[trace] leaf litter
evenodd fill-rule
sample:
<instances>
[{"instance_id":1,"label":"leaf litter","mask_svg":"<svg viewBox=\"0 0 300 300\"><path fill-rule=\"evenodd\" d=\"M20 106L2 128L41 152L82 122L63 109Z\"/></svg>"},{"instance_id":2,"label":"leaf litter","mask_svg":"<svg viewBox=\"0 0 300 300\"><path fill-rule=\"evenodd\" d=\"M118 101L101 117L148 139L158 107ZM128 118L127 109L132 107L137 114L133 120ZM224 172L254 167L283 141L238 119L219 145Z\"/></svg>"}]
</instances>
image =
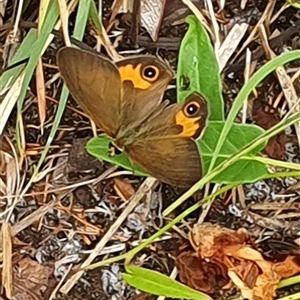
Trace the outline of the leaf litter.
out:
<instances>
[{"instance_id":1,"label":"leaf litter","mask_svg":"<svg viewBox=\"0 0 300 300\"><path fill-rule=\"evenodd\" d=\"M236 231L218 226L210 223L204 223L200 225L195 225L190 233L189 240L194 250L183 257L183 251L176 260L181 280L197 289L212 293L217 285L222 289L229 289L234 285L239 289L243 298L251 300L272 300L280 280L287 278L299 273L300 265L296 256L291 255L287 255L283 261L277 262L273 262L264 258L261 252L256 248L254 243L244 228L240 228Z\"/></svg>"},{"instance_id":2,"label":"leaf litter","mask_svg":"<svg viewBox=\"0 0 300 300\"><path fill-rule=\"evenodd\" d=\"M25 185L45 144L57 105L51 98L57 99L61 86L55 67L55 53L63 44L60 36L56 35L54 42L50 44L42 60L45 84L42 75L37 73L39 87L43 89L41 97L45 94L46 104L37 103L35 93L28 93L23 111L23 129L22 144L24 156L18 154L15 138L15 115L10 113L20 86L17 82L1 103L1 122L0 165L1 229L8 225L6 220L10 212L12 252L1 250L0 257L12 257L12 270L1 274L3 280L12 277L12 287L6 283L6 296L31 299L108 299L146 297L121 281L122 264L117 263L84 273L82 277L74 279L74 273L84 261L114 256L138 244L168 221L162 215L162 210L175 200L183 191L165 185L154 188L156 184L151 182L146 190L140 191L141 180L89 158L82 150L87 135L91 137L93 131L87 119L77 112L72 101L68 103L54 142L36 181L25 195L11 211L13 200ZM214 295L219 299L237 291L248 298L257 296L273 299L279 280L300 272L294 259L299 253L299 177L266 180L244 185L218 197L208 208L203 219L213 223L207 233L202 226L207 223L193 226L199 215L191 215L175 227L171 234L143 251L140 257L135 258L135 263L170 274L175 261L182 281ZM114 19L110 19L112 1L103 1L102 20L105 27L111 24L110 37L117 49L111 48L111 53L125 51L129 54L139 50L159 55L166 59L175 67L179 44L185 31L184 16L190 13L190 3L194 5L209 24L214 19L210 30L219 36L221 53L229 53L225 60L222 76L225 101L227 112L244 81L243 74L245 58L243 48L252 51L250 75L266 61L266 48L262 47L258 23L265 24L269 47L277 54L299 47L298 36L300 25L297 9L290 7L278 14L284 4L280 1L270 1L268 5L260 1L225 1L223 9L215 3L213 14L209 7L200 1L179 1L167 0L164 8L157 12L156 20L149 37L144 30L150 31L147 22L140 24L140 20L132 18L133 26L124 18L125 14L116 15ZM256 90L248 102L254 102L258 109L252 111L246 110L247 122L253 121L265 129L270 128L282 118L287 109L285 85L279 86L277 77L270 75ZM264 155L300 164L299 141L292 127L269 141ZM207 240L214 231L219 239L210 245L218 248L223 259L200 252L199 246L185 250L181 244L187 244L187 236L191 228L200 229L201 242ZM15 24L14 10L18 7L17 2L5 2L6 6L0 29L2 45L7 49L9 36ZM26 35L29 28L35 25L38 7L33 1L24 11L19 27ZM295 95L299 95L299 82L294 73L299 66L296 62L286 67L282 78L292 75ZM234 37L236 45L223 43L236 23L248 30ZM58 290L67 281L72 282L72 288L66 296ZM175 212L179 213L203 196L201 192ZM139 195L131 209L123 214L128 200ZM88 30L85 42L91 46L96 45ZM152 204L138 201L144 194ZM278 36L270 37L274 31L280 32ZM168 92L168 98L174 98L174 93ZM279 290L277 296L287 294ZM16 48L20 41L16 39ZM297 108L294 101L291 106ZM289 294L294 292L290 287Z\"/></svg>"}]
</instances>

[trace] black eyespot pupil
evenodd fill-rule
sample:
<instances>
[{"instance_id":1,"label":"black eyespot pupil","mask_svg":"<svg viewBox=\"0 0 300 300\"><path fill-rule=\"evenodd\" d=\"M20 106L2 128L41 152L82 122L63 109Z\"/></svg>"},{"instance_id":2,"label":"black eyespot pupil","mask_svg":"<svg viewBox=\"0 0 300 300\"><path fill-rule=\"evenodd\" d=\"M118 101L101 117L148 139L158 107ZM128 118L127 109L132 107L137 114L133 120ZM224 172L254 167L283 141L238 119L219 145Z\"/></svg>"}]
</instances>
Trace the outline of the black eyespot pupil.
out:
<instances>
[{"instance_id":1,"label":"black eyespot pupil","mask_svg":"<svg viewBox=\"0 0 300 300\"><path fill-rule=\"evenodd\" d=\"M156 76L156 70L152 67L148 67L144 69L144 77L152 79L153 78Z\"/></svg>"},{"instance_id":2,"label":"black eyespot pupil","mask_svg":"<svg viewBox=\"0 0 300 300\"><path fill-rule=\"evenodd\" d=\"M198 106L195 104L191 104L187 107L186 111L189 116L191 116L197 113L198 111Z\"/></svg>"}]
</instances>

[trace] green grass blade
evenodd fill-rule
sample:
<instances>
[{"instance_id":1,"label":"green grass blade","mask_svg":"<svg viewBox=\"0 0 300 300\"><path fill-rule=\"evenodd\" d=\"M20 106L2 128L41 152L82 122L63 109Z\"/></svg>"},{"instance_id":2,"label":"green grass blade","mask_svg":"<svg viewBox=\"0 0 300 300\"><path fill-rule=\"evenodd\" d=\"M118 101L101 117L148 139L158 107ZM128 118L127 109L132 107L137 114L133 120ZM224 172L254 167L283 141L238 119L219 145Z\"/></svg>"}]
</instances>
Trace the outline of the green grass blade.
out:
<instances>
[{"instance_id":1,"label":"green grass blade","mask_svg":"<svg viewBox=\"0 0 300 300\"><path fill-rule=\"evenodd\" d=\"M90 10L91 2L91 0L80 0L79 2L78 9L76 17L76 21L74 29L73 37L77 39L82 40L85 30L89 14Z\"/></svg>"},{"instance_id":2,"label":"green grass blade","mask_svg":"<svg viewBox=\"0 0 300 300\"><path fill-rule=\"evenodd\" d=\"M92 23L94 24L95 28L96 29L98 34L101 35L102 31L102 26L100 21L99 18L96 6L94 1L92 1L90 5L90 8L89 17Z\"/></svg>"},{"instance_id":3,"label":"green grass blade","mask_svg":"<svg viewBox=\"0 0 300 300\"><path fill-rule=\"evenodd\" d=\"M11 66L27 59L30 57L33 49L33 46L37 40L37 30L33 28L29 30L29 31L23 40L21 44L10 61L8 65L9 66Z\"/></svg>"}]
</instances>

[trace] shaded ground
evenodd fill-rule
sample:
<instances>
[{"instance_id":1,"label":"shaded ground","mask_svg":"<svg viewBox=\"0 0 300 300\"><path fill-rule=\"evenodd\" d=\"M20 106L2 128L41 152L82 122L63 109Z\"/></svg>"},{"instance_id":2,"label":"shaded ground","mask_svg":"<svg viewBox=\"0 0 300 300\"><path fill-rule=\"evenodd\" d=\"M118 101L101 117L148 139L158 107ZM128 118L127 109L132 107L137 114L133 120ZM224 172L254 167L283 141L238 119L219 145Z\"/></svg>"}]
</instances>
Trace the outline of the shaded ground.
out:
<instances>
[{"instance_id":1,"label":"shaded ground","mask_svg":"<svg viewBox=\"0 0 300 300\"><path fill-rule=\"evenodd\" d=\"M110 178L97 182L97 178L112 167L93 160L84 153L83 144L92 134L90 123L78 110L74 101L70 98L55 139L44 165L40 180L34 183L23 200L19 202L12 214L11 223L16 224L41 207L49 205L47 212L40 220L18 231L14 243L24 250L29 257L40 264L49 264L55 271L52 279L43 285L44 299L48 299L54 288L71 263L75 265L83 261L122 212L125 203L138 188L144 179L119 173L115 169ZM281 260L288 255L299 255L299 232L300 178L285 178L261 181L231 190L215 200L205 217L205 221L233 229L246 228L258 248L262 250L265 256L273 260ZM23 117L26 146L25 163L20 173L25 183L31 174L49 134L62 84L60 80L50 81L57 74L56 61L57 50L64 44L60 33L56 33L54 41L48 48L43 58L47 93L46 114L44 131L41 135L38 107L35 100L37 83L33 77L23 108ZM178 1L174 1L174 8L168 6L167 17L159 31L159 39L155 44L144 29L133 27L135 19L131 14L118 14L110 34L121 32L116 48L119 53L133 54L143 47L142 53L157 54L168 61L172 67L176 68L179 44L187 28L184 23L174 26L170 24L183 18L174 13L186 7ZM161 211L180 196L184 191L164 184L147 193L147 197L152 199L151 207L145 201L138 205L107 244L105 257L112 257L128 250L155 232L168 221L162 218ZM137 293L134 289L125 285L119 278L124 265L118 263L85 273L68 295L58 294L54 299L129 299ZM193 225L204 212L200 209L178 226L178 230L164 236L165 241L154 244L135 258L136 263L169 275L174 267L174 259L187 241L183 238L188 231L187 224ZM251 95L247 123L256 123L266 129L278 123L284 98L273 108L274 101L282 90L275 75L271 75L257 88L257 96ZM269 27L269 31L279 33L274 39L270 39L270 45L276 54L299 48L300 13L296 8L290 7L281 13ZM230 24L243 21L251 25L248 30L249 35L265 10L267 1L248 1L245 9L240 9L240 1L229 0L218 16L224 24L222 36L226 37ZM223 91L227 112L244 82L245 49L238 58L228 64L222 73ZM299 146L294 127L272 140L265 152L269 157L294 162L300 162ZM22 15L21 36L26 35L38 13L38 2L32 0ZM0 30L1 51L3 52L12 26L13 5L8 3ZM14 141L16 116L15 110L6 125L5 133L0 150L11 152L8 141ZM249 47L252 52L252 60L257 61L256 70L267 61L259 37L250 43ZM103 1L103 25L108 26L113 1ZM204 192L199 192L177 210L177 215L203 196ZM216 290L214 299L227 299L236 293L235 288L225 292ZM298 292L300 285L296 285L291 288L278 292L278 297ZM91 46L95 46L95 41L87 32L84 42ZM175 100L175 90L166 91L165 98ZM283 7L283 1L277 1L272 16ZM290 72L299 68L299 61L287 66ZM5 181L7 169L1 169L0 178ZM72 31L75 14L70 16L70 27ZM299 96L299 80L295 79L295 88ZM23 254L18 253L13 259L20 260ZM5 201L1 200L1 205L5 210ZM57 191L50 193L44 193L49 189ZM0 63L6 64L4 55ZM204 8L200 0L198 6Z\"/></svg>"}]
</instances>

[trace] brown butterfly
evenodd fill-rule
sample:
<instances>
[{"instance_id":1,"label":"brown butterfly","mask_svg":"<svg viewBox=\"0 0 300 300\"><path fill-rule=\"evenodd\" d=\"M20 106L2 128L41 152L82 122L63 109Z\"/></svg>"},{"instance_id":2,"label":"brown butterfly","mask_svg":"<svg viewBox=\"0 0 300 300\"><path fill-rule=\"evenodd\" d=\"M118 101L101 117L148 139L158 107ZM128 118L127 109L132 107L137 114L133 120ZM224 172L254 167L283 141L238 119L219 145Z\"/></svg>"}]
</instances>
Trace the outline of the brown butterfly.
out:
<instances>
[{"instance_id":1,"label":"brown butterfly","mask_svg":"<svg viewBox=\"0 0 300 300\"><path fill-rule=\"evenodd\" d=\"M125 152L130 160L161 181L173 185L181 187L189 187L202 177L202 166L201 159L195 139L199 137L205 126L208 115L207 103L203 97L197 93L193 93L185 99L182 103L169 105L166 101L162 102L162 96L169 82L173 76L173 71L154 56L144 56L130 57L115 63L104 57L91 52L70 47L65 47L58 52L58 64L61 75L70 92L80 106L107 135L113 139L115 146Z\"/></svg>"}]
</instances>

